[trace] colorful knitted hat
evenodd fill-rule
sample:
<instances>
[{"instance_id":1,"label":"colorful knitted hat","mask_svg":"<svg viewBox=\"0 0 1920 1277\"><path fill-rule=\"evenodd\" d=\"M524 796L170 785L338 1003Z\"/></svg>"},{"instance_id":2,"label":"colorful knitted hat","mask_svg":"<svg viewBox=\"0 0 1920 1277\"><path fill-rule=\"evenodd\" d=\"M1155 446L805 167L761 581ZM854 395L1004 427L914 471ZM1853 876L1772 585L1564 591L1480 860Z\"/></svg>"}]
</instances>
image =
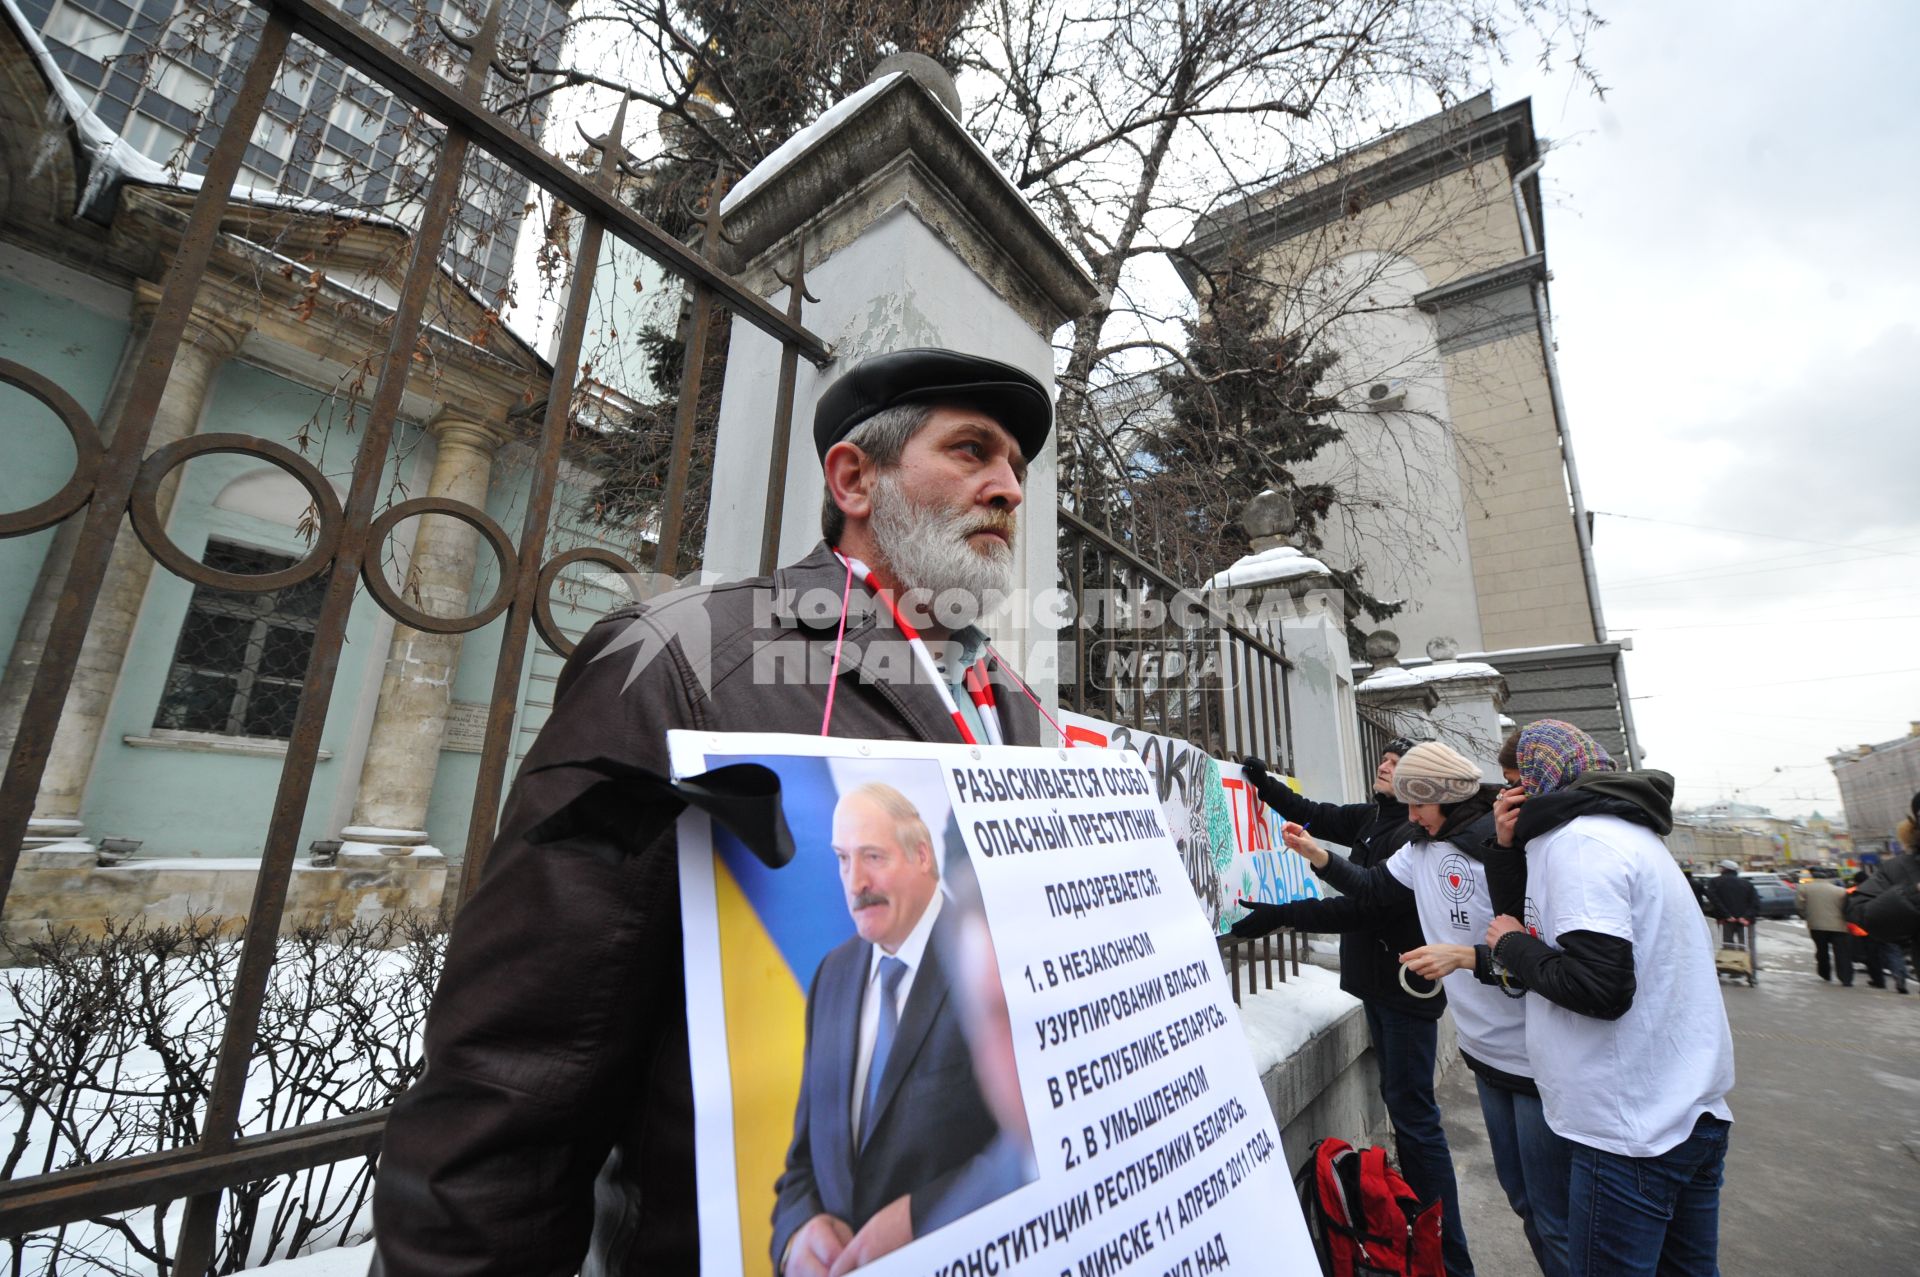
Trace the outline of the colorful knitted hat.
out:
<instances>
[{"instance_id":1,"label":"colorful knitted hat","mask_svg":"<svg viewBox=\"0 0 1920 1277\"><path fill-rule=\"evenodd\" d=\"M1395 795L1404 803L1449 804L1463 801L1473 796L1480 788L1482 779L1479 767L1443 743L1428 741L1415 745L1402 756L1393 774L1392 784Z\"/></svg>"},{"instance_id":2,"label":"colorful knitted hat","mask_svg":"<svg viewBox=\"0 0 1920 1277\"><path fill-rule=\"evenodd\" d=\"M1604 747L1580 729L1564 721L1547 719L1531 723L1521 730L1516 748L1516 757L1524 791L1529 796L1553 792L1565 788L1586 771L1614 771L1614 764Z\"/></svg>"}]
</instances>

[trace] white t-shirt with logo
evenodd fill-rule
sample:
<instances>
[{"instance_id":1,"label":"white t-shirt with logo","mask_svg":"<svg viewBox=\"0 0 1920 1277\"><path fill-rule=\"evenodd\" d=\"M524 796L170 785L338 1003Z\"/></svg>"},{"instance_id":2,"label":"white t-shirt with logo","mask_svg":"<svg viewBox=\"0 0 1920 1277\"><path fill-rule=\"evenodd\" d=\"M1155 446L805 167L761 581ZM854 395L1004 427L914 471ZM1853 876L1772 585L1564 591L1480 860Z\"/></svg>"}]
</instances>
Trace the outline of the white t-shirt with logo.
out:
<instances>
[{"instance_id":1,"label":"white t-shirt with logo","mask_svg":"<svg viewBox=\"0 0 1920 1277\"><path fill-rule=\"evenodd\" d=\"M1388 872L1414 892L1423 934L1429 944L1475 945L1483 942L1494 913L1483 865L1446 841L1416 839L1396 851L1385 863ZM1525 1035L1525 999L1510 998L1498 988L1480 982L1468 969L1451 972L1443 980L1461 1048L1478 1061L1506 1073L1531 1078L1536 1074L1527 1054Z\"/></svg>"},{"instance_id":2,"label":"white t-shirt with logo","mask_svg":"<svg viewBox=\"0 0 1920 1277\"><path fill-rule=\"evenodd\" d=\"M1632 943L1636 984L1631 1008L1613 1022L1575 1013L1535 994L1525 999L1527 1048L1550 1127L1566 1138L1627 1157L1656 1157L1686 1140L1702 1112L1731 1121L1726 1098L1734 1083L1733 1048L1705 921L1691 887L1659 838L1646 828L1612 816L1583 816L1528 841L1527 927L1552 946L1564 932L1587 931L1623 938Z\"/></svg>"}]
</instances>

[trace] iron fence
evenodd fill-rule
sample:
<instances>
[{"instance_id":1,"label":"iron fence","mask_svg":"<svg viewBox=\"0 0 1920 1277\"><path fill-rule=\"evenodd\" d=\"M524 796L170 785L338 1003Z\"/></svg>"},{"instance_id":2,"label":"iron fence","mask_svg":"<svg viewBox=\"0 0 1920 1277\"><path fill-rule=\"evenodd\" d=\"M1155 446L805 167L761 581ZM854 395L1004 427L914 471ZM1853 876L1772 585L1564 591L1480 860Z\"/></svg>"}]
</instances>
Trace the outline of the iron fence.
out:
<instances>
[{"instance_id":1,"label":"iron fence","mask_svg":"<svg viewBox=\"0 0 1920 1277\"><path fill-rule=\"evenodd\" d=\"M1062 653L1060 688L1062 704L1079 712L1144 731L1187 740L1215 757L1233 759L1252 754L1282 773L1292 770L1289 671L1281 625L1242 624L1209 591L1188 587L1070 509L1060 509L1059 563L1063 582L1079 608L1072 641Z\"/></svg>"},{"instance_id":2,"label":"iron fence","mask_svg":"<svg viewBox=\"0 0 1920 1277\"><path fill-rule=\"evenodd\" d=\"M1357 716L1362 778L1370 787L1373 770L1379 763L1388 743L1403 733L1390 721L1384 720L1362 707Z\"/></svg>"},{"instance_id":3,"label":"iron fence","mask_svg":"<svg viewBox=\"0 0 1920 1277\"><path fill-rule=\"evenodd\" d=\"M0 1238L188 1197L171 1271L202 1274L214 1263L221 1192L233 1185L376 1153L386 1115L383 1109L242 1138L241 1107L317 756L357 583L395 620L433 634L464 634L501 619L502 633L457 899L464 900L483 870L506 780L519 687L533 630L562 655L572 644L553 624L547 597L564 569L585 558L626 574L636 566L599 547L545 555L559 466L577 382L593 273L608 233L640 251L691 287L693 343L703 342L712 306L724 306L784 345L773 464L783 469L798 357L825 366L832 351L799 321L805 289L798 276L785 313L621 201L614 187L624 167L625 99L608 134L592 141L598 166L582 172L488 108L486 96L501 36L502 0L494 0L471 37L459 40L467 61L443 77L319 0L253 0L266 19L238 90L230 99L181 243L168 268L155 316L115 419L97 424L73 398L36 370L0 360L0 378L47 406L74 440L74 475L56 495L26 510L0 513L0 536L22 536L78 519L80 530L0 790L0 906L11 886L58 724L124 514L149 555L206 594L205 620L191 649L177 653L181 714L207 718L264 713L287 743L199 1139L193 1145L0 1184ZM241 434L198 434L147 453L148 440L245 154L277 75L295 39L337 58L439 123L443 133L387 329L344 503L310 460L279 444ZM420 341L430 286L440 271L464 170L482 159L507 166L572 210L581 224L548 398L537 428L524 517L517 543L486 511L449 499L422 496L381 509L382 472ZM247 453L287 470L310 494L318 514L308 552L297 562L196 561L169 540L159 509L167 476L192 458L221 453ZM379 551L399 522L430 513L470 524L499 555L497 591L466 617L434 616L409 602L387 582ZM703 358L696 348L687 357L653 571L676 572ZM284 664L288 643L308 649L293 706ZM718 189L709 200L707 245L718 240Z\"/></svg>"}]
</instances>

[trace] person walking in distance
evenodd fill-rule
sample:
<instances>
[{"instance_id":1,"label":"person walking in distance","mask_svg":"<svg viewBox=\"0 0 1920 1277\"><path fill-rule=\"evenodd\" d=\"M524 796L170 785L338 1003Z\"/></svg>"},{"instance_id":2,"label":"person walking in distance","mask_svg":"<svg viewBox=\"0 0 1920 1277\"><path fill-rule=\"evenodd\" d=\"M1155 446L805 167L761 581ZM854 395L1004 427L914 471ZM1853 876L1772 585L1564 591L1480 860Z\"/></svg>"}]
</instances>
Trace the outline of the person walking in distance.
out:
<instances>
[{"instance_id":1,"label":"person walking in distance","mask_svg":"<svg viewBox=\"0 0 1920 1277\"><path fill-rule=\"evenodd\" d=\"M1836 880L1816 878L1801 885L1798 890L1800 901L1816 951L1816 968L1821 981L1831 982L1837 974L1841 987L1852 987L1854 967L1844 915L1847 892Z\"/></svg>"},{"instance_id":2,"label":"person walking in distance","mask_svg":"<svg viewBox=\"0 0 1920 1277\"><path fill-rule=\"evenodd\" d=\"M1723 944L1744 942L1744 928L1752 924L1759 911L1758 891L1753 884L1740 876L1738 864L1730 859L1719 861L1720 873L1706 884L1705 893L1714 917L1720 919Z\"/></svg>"},{"instance_id":3,"label":"person walking in distance","mask_svg":"<svg viewBox=\"0 0 1920 1277\"><path fill-rule=\"evenodd\" d=\"M1381 1092L1393 1129L1400 1168L1408 1183L1423 1200L1443 1202L1443 1252L1448 1277L1466 1277L1474 1271L1459 1208L1457 1181L1434 1087L1437 1050L1437 1022L1446 1005L1445 993L1431 981L1410 976L1410 986L1401 985L1399 955L1425 945L1417 910L1409 897L1384 912L1368 911L1353 897L1344 897L1279 905L1242 901L1251 912L1232 928L1235 936L1256 937L1286 924L1302 930L1341 934L1340 988L1362 1000L1371 1042L1380 1066ZM1247 757L1242 764L1259 797L1289 822L1312 829L1316 836L1350 848L1352 864L1364 870L1384 862L1420 831L1409 821L1406 806L1393 792L1393 775L1401 758L1416 746L1404 737L1387 743L1375 771L1373 801L1355 804L1318 803L1301 796L1269 773L1261 760Z\"/></svg>"},{"instance_id":4,"label":"person walking in distance","mask_svg":"<svg viewBox=\"0 0 1920 1277\"><path fill-rule=\"evenodd\" d=\"M1615 772L1604 748L1572 724L1547 719L1523 727L1516 752L1521 781L1496 801L1496 837L1501 844L1525 849L1528 918L1496 916L1485 935L1494 959L1526 985L1526 1040L1549 1126L1572 1143L1567 1256L1574 1277L1717 1277L1718 1208L1732 1115L1726 1099L1735 1081L1730 1028L1714 968L1712 943L1686 878L1661 839L1672 829L1672 777L1661 771Z\"/></svg>"},{"instance_id":5,"label":"person walking in distance","mask_svg":"<svg viewBox=\"0 0 1920 1277\"><path fill-rule=\"evenodd\" d=\"M1899 992L1906 993L1906 955L1903 950L1920 941L1920 791L1910 799L1908 816L1899 823L1896 833L1907 854L1883 862L1874 873L1857 878L1846 907L1848 930L1861 938L1863 950L1875 958L1894 963ZM1879 952L1865 948L1870 943L1881 945Z\"/></svg>"}]
</instances>

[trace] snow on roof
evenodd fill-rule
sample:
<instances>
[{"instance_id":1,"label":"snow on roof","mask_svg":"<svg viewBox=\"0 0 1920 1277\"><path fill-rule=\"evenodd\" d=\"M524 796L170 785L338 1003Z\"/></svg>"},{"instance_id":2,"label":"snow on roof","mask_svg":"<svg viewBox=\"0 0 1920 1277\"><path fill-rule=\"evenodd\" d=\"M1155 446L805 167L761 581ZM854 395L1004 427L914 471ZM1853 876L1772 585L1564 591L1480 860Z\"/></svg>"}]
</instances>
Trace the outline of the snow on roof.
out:
<instances>
[{"instance_id":1,"label":"snow on roof","mask_svg":"<svg viewBox=\"0 0 1920 1277\"><path fill-rule=\"evenodd\" d=\"M1239 588L1288 581L1312 575L1330 576L1331 570L1324 563L1291 546L1280 546L1243 557L1207 581L1206 588L1215 589Z\"/></svg>"},{"instance_id":2,"label":"snow on roof","mask_svg":"<svg viewBox=\"0 0 1920 1277\"><path fill-rule=\"evenodd\" d=\"M877 80L832 106L817 119L790 138L736 183L721 202L720 211L725 215L834 132L907 72L894 72ZM1010 194L1030 208L1031 203L972 134L962 126L958 131Z\"/></svg>"},{"instance_id":3,"label":"snow on roof","mask_svg":"<svg viewBox=\"0 0 1920 1277\"><path fill-rule=\"evenodd\" d=\"M172 173L131 146L96 116L56 63L47 45L13 0L0 0L8 19L39 66L52 89L59 112L49 111L48 128L59 128L63 122L72 122L88 160L88 179L80 201L83 208L122 177L157 185L179 185Z\"/></svg>"},{"instance_id":4,"label":"snow on roof","mask_svg":"<svg viewBox=\"0 0 1920 1277\"><path fill-rule=\"evenodd\" d=\"M1379 690L1403 687L1414 687L1432 683L1458 679L1477 678L1501 678L1500 672L1491 665L1470 661L1447 661L1415 668L1387 667L1377 670L1361 681L1357 690Z\"/></svg>"}]
</instances>

